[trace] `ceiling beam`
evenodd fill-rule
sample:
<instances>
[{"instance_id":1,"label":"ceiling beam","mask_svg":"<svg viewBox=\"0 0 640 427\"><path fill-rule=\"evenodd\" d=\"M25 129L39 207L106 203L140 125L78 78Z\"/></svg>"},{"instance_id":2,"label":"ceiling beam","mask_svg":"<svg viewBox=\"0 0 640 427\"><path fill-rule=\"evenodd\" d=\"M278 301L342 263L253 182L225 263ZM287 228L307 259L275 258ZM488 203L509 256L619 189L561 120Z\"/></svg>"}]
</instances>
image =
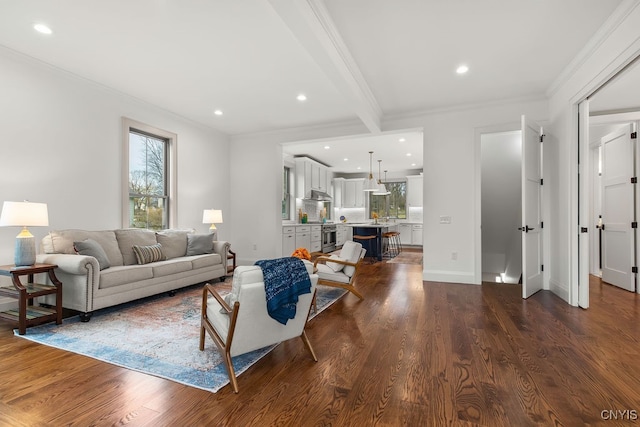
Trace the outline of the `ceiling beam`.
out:
<instances>
[{"instance_id":1,"label":"ceiling beam","mask_svg":"<svg viewBox=\"0 0 640 427\"><path fill-rule=\"evenodd\" d=\"M372 92L336 28L322 0L269 0L270 4L290 30L294 36L333 84L352 106L353 110L362 121L370 132L377 134L381 132L381 121L382 111Z\"/></svg>"}]
</instances>

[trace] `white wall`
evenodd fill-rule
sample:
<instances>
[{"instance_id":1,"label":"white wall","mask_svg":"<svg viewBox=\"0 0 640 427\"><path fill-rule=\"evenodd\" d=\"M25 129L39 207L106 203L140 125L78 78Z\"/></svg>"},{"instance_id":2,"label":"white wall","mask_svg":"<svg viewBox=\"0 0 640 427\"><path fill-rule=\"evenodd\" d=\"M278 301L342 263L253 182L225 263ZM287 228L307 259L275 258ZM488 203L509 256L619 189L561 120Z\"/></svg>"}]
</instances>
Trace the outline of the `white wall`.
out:
<instances>
[{"instance_id":1,"label":"white wall","mask_svg":"<svg viewBox=\"0 0 640 427\"><path fill-rule=\"evenodd\" d=\"M383 131L417 128L424 128L424 178L423 201L424 265L423 278L427 280L470 283L480 283L480 275L476 273L475 253L480 250L479 209L476 215L476 206L479 202L479 188L475 187L476 173L479 177L479 148L476 142L476 131L481 128L519 122L522 113L536 120L545 120L547 116L547 100L538 100L485 106L458 111L429 113L384 121ZM232 214L245 220L237 223L233 230L234 246L240 249L239 259L247 263L259 258L279 256L281 244L281 223L280 219L282 154L280 143L327 137L360 134L362 129L316 129L316 134L310 131L273 134L236 136L232 139L231 154L233 193L242 194L242 199L232 197ZM452 216L452 224L439 225L439 215ZM451 252L458 252L457 260L451 260ZM246 207L242 200L249 198L250 206Z\"/></svg>"},{"instance_id":2,"label":"white wall","mask_svg":"<svg viewBox=\"0 0 640 427\"><path fill-rule=\"evenodd\" d=\"M550 114L550 123L546 130L547 138L545 142L545 171L553 175L557 183L547 188L551 202L549 214L551 263L549 269L551 290L574 305L578 304L578 263L577 250L578 244L577 203L577 129L577 104L621 69L634 58L640 54L640 28L637 24L640 20L640 2L625 0L610 21L612 29L604 34L604 41L586 46L588 54L571 72L562 78L550 94L549 110Z\"/></svg>"},{"instance_id":3,"label":"white wall","mask_svg":"<svg viewBox=\"0 0 640 427\"><path fill-rule=\"evenodd\" d=\"M0 139L2 158L0 173L0 201L20 201L24 199L48 204L50 226L31 229L38 243L49 230L70 228L93 229L111 229L121 227L121 207L122 115L130 118L178 134L178 226L207 232L208 225L202 225L202 209L213 207L223 209L225 223L219 226L220 239L228 238L232 219L229 214L229 147L228 138L223 134L194 124L175 115L74 76L0 47ZM0 227L0 263L13 264L13 244L19 229Z\"/></svg>"}]
</instances>

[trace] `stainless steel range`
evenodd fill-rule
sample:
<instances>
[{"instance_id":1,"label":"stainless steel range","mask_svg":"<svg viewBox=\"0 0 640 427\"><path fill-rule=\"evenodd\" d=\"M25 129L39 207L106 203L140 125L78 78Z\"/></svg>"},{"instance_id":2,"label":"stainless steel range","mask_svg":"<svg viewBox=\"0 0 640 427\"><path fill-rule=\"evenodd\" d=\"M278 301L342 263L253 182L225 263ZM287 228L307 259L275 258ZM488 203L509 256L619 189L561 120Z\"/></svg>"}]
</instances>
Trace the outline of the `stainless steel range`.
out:
<instances>
[{"instance_id":1,"label":"stainless steel range","mask_svg":"<svg viewBox=\"0 0 640 427\"><path fill-rule=\"evenodd\" d=\"M330 253L336 249L336 224L322 224L322 253Z\"/></svg>"}]
</instances>

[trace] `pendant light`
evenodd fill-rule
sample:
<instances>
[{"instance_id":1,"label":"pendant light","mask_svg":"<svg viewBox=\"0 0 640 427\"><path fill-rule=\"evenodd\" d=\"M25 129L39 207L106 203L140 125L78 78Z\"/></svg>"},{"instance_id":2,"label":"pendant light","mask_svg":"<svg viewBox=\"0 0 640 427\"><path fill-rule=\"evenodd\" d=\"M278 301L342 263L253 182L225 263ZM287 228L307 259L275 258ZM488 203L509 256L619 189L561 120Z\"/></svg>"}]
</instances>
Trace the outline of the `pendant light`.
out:
<instances>
[{"instance_id":1,"label":"pendant light","mask_svg":"<svg viewBox=\"0 0 640 427\"><path fill-rule=\"evenodd\" d=\"M378 160L379 166L379 177L378 181L377 188L373 193L373 195L385 195L390 194L387 190L385 185L384 184L381 179L382 178L381 171L381 161L383 160Z\"/></svg>"},{"instance_id":2,"label":"pendant light","mask_svg":"<svg viewBox=\"0 0 640 427\"><path fill-rule=\"evenodd\" d=\"M370 157L370 171L368 177L368 178L365 182L364 187L364 191L367 192L371 192L376 191L378 190L378 186L376 181L373 177L372 170L372 157L373 151L369 151Z\"/></svg>"}]
</instances>

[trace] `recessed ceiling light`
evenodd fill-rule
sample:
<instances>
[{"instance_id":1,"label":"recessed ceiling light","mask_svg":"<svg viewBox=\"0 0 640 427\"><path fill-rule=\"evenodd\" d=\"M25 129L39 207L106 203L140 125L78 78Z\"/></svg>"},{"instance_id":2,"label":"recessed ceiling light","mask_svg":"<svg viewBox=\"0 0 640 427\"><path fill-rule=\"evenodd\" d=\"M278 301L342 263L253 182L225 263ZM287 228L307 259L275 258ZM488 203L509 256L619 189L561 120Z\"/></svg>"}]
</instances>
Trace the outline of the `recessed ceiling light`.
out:
<instances>
[{"instance_id":1,"label":"recessed ceiling light","mask_svg":"<svg viewBox=\"0 0 640 427\"><path fill-rule=\"evenodd\" d=\"M214 111L214 114L218 116L224 115L222 114L224 113L220 110L218 109Z\"/></svg>"},{"instance_id":2,"label":"recessed ceiling light","mask_svg":"<svg viewBox=\"0 0 640 427\"><path fill-rule=\"evenodd\" d=\"M43 34L48 34L46 35L52 34L52 30L47 26L43 24L35 24L34 27L35 30Z\"/></svg>"},{"instance_id":3,"label":"recessed ceiling light","mask_svg":"<svg viewBox=\"0 0 640 427\"><path fill-rule=\"evenodd\" d=\"M300 94L297 96L297 100L299 101L303 101L307 100L307 98L305 94Z\"/></svg>"},{"instance_id":4,"label":"recessed ceiling light","mask_svg":"<svg viewBox=\"0 0 640 427\"><path fill-rule=\"evenodd\" d=\"M345 161L345 162L349 160L348 158L344 158L343 161Z\"/></svg>"},{"instance_id":5,"label":"recessed ceiling light","mask_svg":"<svg viewBox=\"0 0 640 427\"><path fill-rule=\"evenodd\" d=\"M466 65L461 65L456 69L456 73L459 74L464 74L468 72L469 71L469 67Z\"/></svg>"},{"instance_id":6,"label":"recessed ceiling light","mask_svg":"<svg viewBox=\"0 0 640 427\"><path fill-rule=\"evenodd\" d=\"M331 147L327 145L328 146L324 146L325 151L326 150L329 150Z\"/></svg>"},{"instance_id":7,"label":"recessed ceiling light","mask_svg":"<svg viewBox=\"0 0 640 427\"><path fill-rule=\"evenodd\" d=\"M408 157L411 157L413 155L410 153L406 153L407 158Z\"/></svg>"},{"instance_id":8,"label":"recessed ceiling light","mask_svg":"<svg viewBox=\"0 0 640 427\"><path fill-rule=\"evenodd\" d=\"M411 166L415 167L416 165L416 163L412 163Z\"/></svg>"},{"instance_id":9,"label":"recessed ceiling light","mask_svg":"<svg viewBox=\"0 0 640 427\"><path fill-rule=\"evenodd\" d=\"M360 170L361 170L361 167L359 166L355 169Z\"/></svg>"},{"instance_id":10,"label":"recessed ceiling light","mask_svg":"<svg viewBox=\"0 0 640 427\"><path fill-rule=\"evenodd\" d=\"M405 138L401 138L400 137L399 142L404 142L407 140Z\"/></svg>"}]
</instances>

